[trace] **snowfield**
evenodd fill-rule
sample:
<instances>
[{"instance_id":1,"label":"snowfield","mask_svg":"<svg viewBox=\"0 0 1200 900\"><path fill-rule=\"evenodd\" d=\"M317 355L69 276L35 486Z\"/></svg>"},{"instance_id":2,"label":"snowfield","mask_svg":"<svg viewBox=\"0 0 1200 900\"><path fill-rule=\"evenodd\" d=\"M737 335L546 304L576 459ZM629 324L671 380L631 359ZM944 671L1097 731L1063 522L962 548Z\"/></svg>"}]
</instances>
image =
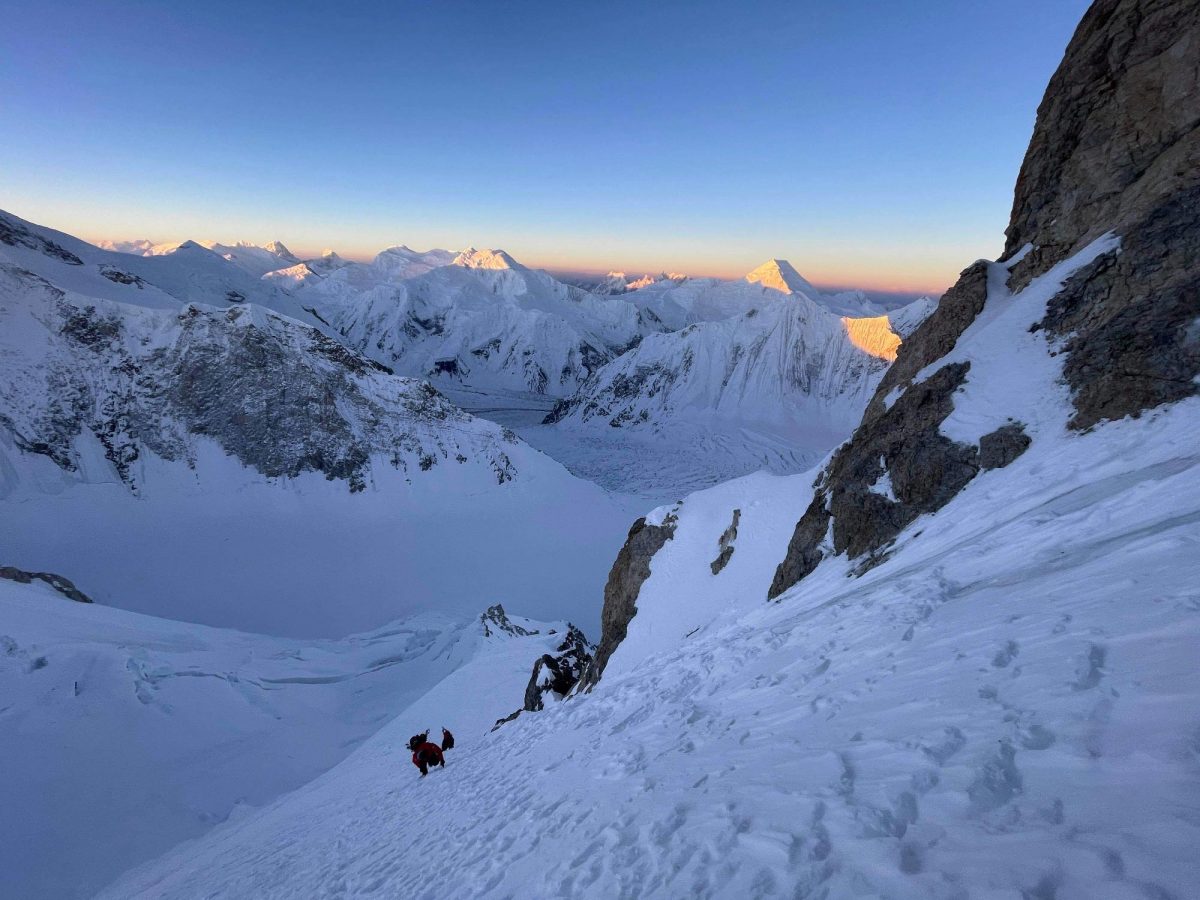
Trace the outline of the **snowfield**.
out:
<instances>
[{"instance_id":1,"label":"snowfield","mask_svg":"<svg viewBox=\"0 0 1200 900\"><path fill-rule=\"evenodd\" d=\"M1118 244L1106 235L1011 295L1004 265L991 266L986 305L947 357L973 363L943 428L971 438L1019 415L1033 442L1005 467L979 471L947 504L904 527L872 568L833 554L773 603L765 595L818 474L746 477L655 509L647 519L674 532L652 559L627 632L595 688L462 745L458 763L421 784L394 777L410 723L393 722L319 780L122 878L102 897L513 896L553 897L740 896L939 898L1186 898L1200 894L1200 731L1200 399L1192 398L1077 433L1066 426L1073 410L1056 343L1031 328L1070 273Z\"/></svg>"},{"instance_id":2,"label":"snowfield","mask_svg":"<svg viewBox=\"0 0 1200 900\"><path fill-rule=\"evenodd\" d=\"M0 248L0 563L64 574L102 603L187 621L291 636L337 637L429 609L462 616L494 601L546 619L567 615L594 632L604 577L637 505L577 478L494 423L464 414L421 381L400 377L348 350L317 328L284 313L300 305L275 288L258 288L279 310L219 293L247 276L231 262L197 246L147 258L103 251L54 231L2 214ZM177 296L126 274L138 265L154 263ZM196 260L222 277L215 282L191 280Z\"/></svg>"},{"instance_id":3,"label":"snowfield","mask_svg":"<svg viewBox=\"0 0 1200 900\"><path fill-rule=\"evenodd\" d=\"M453 765L422 783L400 775L409 723L392 723L322 779L119 880L104 897L511 896L556 897L721 896L1053 897L1063 900L1194 896L1200 888L1197 767L1200 678L1195 662L1200 632L1200 401L1187 401L1142 417L1039 441L1010 467L983 474L947 506L904 531L896 555L858 579L848 578L845 560L831 559L776 603L764 603L766 574L758 563L780 551L781 491L802 502L810 476L747 479L685 500L676 537L654 558L629 634L596 689L461 745ZM708 569L734 508L744 510L732 560L719 576Z\"/></svg>"},{"instance_id":4,"label":"snowfield","mask_svg":"<svg viewBox=\"0 0 1200 900\"><path fill-rule=\"evenodd\" d=\"M0 580L0 754L5 774L0 783L0 897L87 897L123 870L306 783L339 761L384 723L392 721L416 731L447 725L465 744L480 738L497 718L519 708L534 660L554 648L566 626L511 619L531 635L521 635L431 612L342 640L306 642L207 628L72 602L41 583L27 586ZM417 770L400 759L394 776L412 776ZM472 692L467 687L484 679L492 689Z\"/></svg>"}]
</instances>

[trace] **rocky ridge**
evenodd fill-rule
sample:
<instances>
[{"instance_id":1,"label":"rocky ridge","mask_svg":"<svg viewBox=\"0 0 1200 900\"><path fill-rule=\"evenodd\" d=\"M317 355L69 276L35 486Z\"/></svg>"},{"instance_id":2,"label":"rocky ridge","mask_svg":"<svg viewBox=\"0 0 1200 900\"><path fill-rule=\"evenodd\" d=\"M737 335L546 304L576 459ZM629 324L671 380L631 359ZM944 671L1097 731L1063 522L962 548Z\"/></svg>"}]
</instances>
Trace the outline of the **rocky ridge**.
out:
<instances>
[{"instance_id":1,"label":"rocky ridge","mask_svg":"<svg viewBox=\"0 0 1200 900\"><path fill-rule=\"evenodd\" d=\"M145 309L74 295L21 268L0 264L0 288L9 300L5 310L5 353L0 360L0 424L21 451L48 457L60 468L71 473L78 468L78 438L86 432L97 440L120 479L134 491L140 486L136 462L147 453L194 466L196 440L206 437L267 478L294 477L309 470L347 482L351 491L363 490L374 458L406 471L427 470L438 464L483 459L501 484L516 474L504 447L515 439L497 426L476 420L449 403L427 384L402 378L311 328L260 308L240 307L218 310L189 304L178 311Z\"/></svg>"},{"instance_id":2,"label":"rocky ridge","mask_svg":"<svg viewBox=\"0 0 1200 900\"><path fill-rule=\"evenodd\" d=\"M1017 183L999 294L991 303L1007 302L1110 232L1118 237L1068 278L1050 301L1045 318L1029 327L1046 333L1046 353L1060 355L1075 411L1068 425L1078 430L1195 394L1200 364L1200 269L1200 130L1200 6L1180 0L1099 0L1084 17L1041 104L1034 135ZM979 262L966 269L932 314L899 349L898 358L881 381L857 431L819 476L815 497L800 521L768 594L774 598L801 580L828 554L862 558L859 570L886 557L889 541L921 514L937 511L959 493L982 469L1010 463L1030 444L1021 422L1011 421L974 444L952 439L941 431L970 372L969 361L939 365L988 305L996 265ZM885 480L891 491L873 489Z\"/></svg>"},{"instance_id":3,"label":"rocky ridge","mask_svg":"<svg viewBox=\"0 0 1200 900\"><path fill-rule=\"evenodd\" d=\"M604 591L604 601L601 615L602 637L592 661L580 678L580 687L587 689L598 682L610 657L626 636L629 624L637 613L637 599L642 585L650 575L650 563L654 556L674 535L678 516L668 512L655 520L650 517L639 518L632 526L623 547L619 552L611 570Z\"/></svg>"}]
</instances>

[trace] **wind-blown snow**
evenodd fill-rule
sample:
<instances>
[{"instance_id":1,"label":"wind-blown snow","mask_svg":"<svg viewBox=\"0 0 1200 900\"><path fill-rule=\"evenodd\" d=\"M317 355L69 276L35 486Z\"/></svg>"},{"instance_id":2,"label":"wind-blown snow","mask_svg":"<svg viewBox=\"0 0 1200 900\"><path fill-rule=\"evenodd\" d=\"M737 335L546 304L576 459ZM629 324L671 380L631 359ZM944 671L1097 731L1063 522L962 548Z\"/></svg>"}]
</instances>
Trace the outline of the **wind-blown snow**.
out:
<instances>
[{"instance_id":1,"label":"wind-blown snow","mask_svg":"<svg viewBox=\"0 0 1200 900\"><path fill-rule=\"evenodd\" d=\"M1107 233L1042 275L1014 296L1006 286L1010 267L1016 263L990 263L988 271L988 300L983 310L959 340L954 350L935 365L969 361L970 367L964 383L954 395L954 412L939 426L942 433L954 440L977 444L980 437L1013 420L1024 423L1028 434L1065 425L1059 411L1068 403L1068 390L1060 379L1062 358L1048 354L1045 334L1031 328L1044 318L1047 304L1072 274L1098 257L1119 247L1119 238ZM916 378L918 382L932 373L923 370Z\"/></svg>"},{"instance_id":2,"label":"wind-blown snow","mask_svg":"<svg viewBox=\"0 0 1200 900\"><path fill-rule=\"evenodd\" d=\"M982 472L942 508L901 530L886 557L862 574L844 557L831 556L775 603L764 602L768 583L811 493L814 472L780 479L759 475L709 490L653 514L675 518L674 533L653 558L630 625L595 689L464 746L460 764L419 785L392 777L408 724L391 724L324 778L116 883L106 896L207 897L465 893L481 897L743 896L1030 897L1191 897L1200 892L1194 849L1200 842L1200 798L1195 787L1200 694L1200 594L1200 401L1191 399L1077 434L1064 426L1073 409L1058 381L1061 361L1039 334L1017 343L1070 269L1112 245L1104 239L1014 297L990 289L986 308L952 353L973 364L949 429L966 437L1021 415L1035 439L1009 466ZM989 394L996 385L1020 385L1020 393ZM733 549L723 568L711 564L726 545Z\"/></svg>"},{"instance_id":3,"label":"wind-blown snow","mask_svg":"<svg viewBox=\"0 0 1200 900\"><path fill-rule=\"evenodd\" d=\"M1200 718L1200 673L1193 664L1200 628L1195 584L1200 580L1197 403L1190 401L1094 432L1038 442L1010 467L985 473L945 508L905 531L898 554L859 579L847 579L842 560L828 562L774 605L761 602L770 568L737 569L739 554L771 556L786 538L773 527L741 529L730 565L714 577L707 568L733 507L749 512L780 493L763 475L685 501L676 535L656 557L629 633L596 690L462 747L461 763L419 785L396 776L408 723L390 726L320 781L120 881L105 897L297 897L323 893L575 897L792 894L916 898L989 895L1081 897L1192 896L1196 890L1195 727ZM684 592L670 587L684 570L694 580ZM802 501L808 476L794 476L796 501Z\"/></svg>"},{"instance_id":4,"label":"wind-blown snow","mask_svg":"<svg viewBox=\"0 0 1200 900\"><path fill-rule=\"evenodd\" d=\"M534 660L554 647L565 627L515 620L534 636L497 633L485 638L478 618L463 622L432 612L343 640L308 643L184 624L68 601L48 587L0 582L0 756L4 761L0 802L0 897L86 897L124 870L305 783L339 762L384 722L397 717L413 731L446 725L468 744L483 735L496 718L519 707ZM490 691L467 689L485 681Z\"/></svg>"}]
</instances>

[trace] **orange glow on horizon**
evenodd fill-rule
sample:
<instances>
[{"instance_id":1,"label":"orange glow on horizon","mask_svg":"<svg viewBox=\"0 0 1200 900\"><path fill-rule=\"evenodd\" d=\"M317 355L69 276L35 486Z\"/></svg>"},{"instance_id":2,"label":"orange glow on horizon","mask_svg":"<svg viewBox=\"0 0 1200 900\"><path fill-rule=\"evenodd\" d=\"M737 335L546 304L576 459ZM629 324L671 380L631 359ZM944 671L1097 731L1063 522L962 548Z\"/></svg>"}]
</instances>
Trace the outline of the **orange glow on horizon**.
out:
<instances>
[{"instance_id":1,"label":"orange glow on horizon","mask_svg":"<svg viewBox=\"0 0 1200 900\"><path fill-rule=\"evenodd\" d=\"M858 269L858 264L850 263L847 268L794 265L801 275L821 290L833 292L852 289L909 294L924 294L938 298L957 277L957 269L947 278L942 272L931 272L928 263L915 272L912 260L906 260L891 271L878 261ZM699 261L694 265L675 263L664 265L607 265L558 257L547 258L536 253L526 255L501 243L499 247L509 251L517 261L530 267L556 273L601 278L610 272L623 272L633 278L648 274L678 272L692 277L711 278L730 281L742 279L770 255L737 270L729 263L715 265L710 262ZM332 247L342 258L355 262L370 263L382 249L404 243L397 241L373 250L341 249L335 243ZM316 249L282 240L300 259L319 258L329 244ZM93 243L121 239L106 235L101 237L93 234L82 238ZM179 243L186 239L171 239L152 243ZM233 246L238 239L219 240ZM260 246L269 241L249 241ZM458 247L441 248L457 252ZM416 242L418 251L425 245ZM474 244L483 248L485 242Z\"/></svg>"}]
</instances>

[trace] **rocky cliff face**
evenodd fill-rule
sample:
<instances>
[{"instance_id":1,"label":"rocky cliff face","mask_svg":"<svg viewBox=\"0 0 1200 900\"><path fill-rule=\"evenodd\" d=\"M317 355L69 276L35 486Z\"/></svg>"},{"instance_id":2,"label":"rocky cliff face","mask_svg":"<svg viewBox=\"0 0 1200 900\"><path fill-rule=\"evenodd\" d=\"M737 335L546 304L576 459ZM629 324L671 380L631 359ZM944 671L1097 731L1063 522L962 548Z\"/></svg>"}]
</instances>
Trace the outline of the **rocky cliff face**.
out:
<instances>
[{"instance_id":1,"label":"rocky cliff face","mask_svg":"<svg viewBox=\"0 0 1200 900\"><path fill-rule=\"evenodd\" d=\"M550 692L562 699L573 690L588 666L592 663L595 648L588 642L584 634L573 625L568 624L567 633L553 654L544 654L535 663L525 694L523 711L540 711L544 705L543 697Z\"/></svg>"},{"instance_id":2,"label":"rocky cliff face","mask_svg":"<svg viewBox=\"0 0 1200 900\"><path fill-rule=\"evenodd\" d=\"M883 378L853 438L841 448L819 478L816 495L800 521L768 594L776 597L811 572L825 555L846 553L866 567L886 557L890 540L921 514L937 511L955 496L982 470L1012 463L1032 440L1018 420L969 442L948 437L944 427L970 374L970 360L946 360L986 308L998 310L1035 286L1051 294L1044 317L1028 326L1046 336L1045 353L1062 358L1062 377L1071 388L1070 428L1081 429L1196 394L1200 359L1200 101L1200 6L1189 0L1098 0L1084 17L1047 91L1017 186L1003 264L977 263L967 269L932 314L900 348L897 360ZM1069 264L1089 247L1100 248L1078 267ZM1065 273L1061 289L1052 284L1053 270ZM1110 233L1118 239L1099 246L1096 240Z\"/></svg>"},{"instance_id":3,"label":"rocky cliff face","mask_svg":"<svg viewBox=\"0 0 1200 900\"><path fill-rule=\"evenodd\" d=\"M145 454L193 465L197 438L207 438L266 477L293 477L309 470L346 481L353 492L364 488L373 457L410 472L485 458L501 483L515 474L504 446L512 440L497 427L471 418L423 383L403 379L309 327L258 308L154 310L78 296L18 267L0 263L0 291L6 300L0 346L0 426L23 452L47 456L65 471L77 470L80 436L95 437L119 478L133 490L139 488L137 463Z\"/></svg>"},{"instance_id":4,"label":"rocky cliff face","mask_svg":"<svg viewBox=\"0 0 1200 900\"><path fill-rule=\"evenodd\" d=\"M1038 111L1038 123L1018 180L1005 254L1009 258L1028 245L1032 248L1013 268L1009 286L1021 286L1107 230L1121 235L1121 251L1096 260L1053 300L1043 325L1052 336L1065 340L1064 376L1074 392L1076 411L1071 427L1087 428L1104 419L1115 419L1196 393L1195 375L1200 371L1200 264L1200 5L1186 0L1099 0L1083 19Z\"/></svg>"},{"instance_id":5,"label":"rocky cliff face","mask_svg":"<svg viewBox=\"0 0 1200 900\"><path fill-rule=\"evenodd\" d=\"M626 636L629 624L637 612L637 599L642 585L650 575L650 563L655 554L673 537L677 520L675 516L668 514L657 524L648 522L646 518L640 518L633 525L612 567L605 588L601 619L602 637L596 650L594 659L580 679L581 687L589 688L598 682L610 657Z\"/></svg>"}]
</instances>

